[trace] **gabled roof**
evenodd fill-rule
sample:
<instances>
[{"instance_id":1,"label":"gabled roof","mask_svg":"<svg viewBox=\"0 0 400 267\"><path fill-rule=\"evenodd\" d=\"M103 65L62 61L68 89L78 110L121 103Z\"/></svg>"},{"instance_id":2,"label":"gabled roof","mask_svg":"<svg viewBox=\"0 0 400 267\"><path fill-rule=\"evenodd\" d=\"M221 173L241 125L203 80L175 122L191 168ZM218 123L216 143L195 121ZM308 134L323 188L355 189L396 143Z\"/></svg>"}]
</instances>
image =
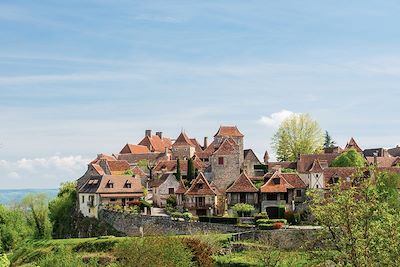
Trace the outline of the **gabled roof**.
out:
<instances>
[{"instance_id":1,"label":"gabled roof","mask_svg":"<svg viewBox=\"0 0 400 267\"><path fill-rule=\"evenodd\" d=\"M282 168L289 169L297 169L297 162L285 161L281 162L269 162L267 163L268 169L268 171L275 170Z\"/></svg>"},{"instance_id":2,"label":"gabled roof","mask_svg":"<svg viewBox=\"0 0 400 267\"><path fill-rule=\"evenodd\" d=\"M164 183L169 177L170 175L175 176L172 174L164 174L162 175L158 178L156 178L152 179L149 183L149 187L154 188L154 187L158 187Z\"/></svg>"},{"instance_id":3,"label":"gabled roof","mask_svg":"<svg viewBox=\"0 0 400 267\"><path fill-rule=\"evenodd\" d=\"M190 140L192 144L193 144L195 148L195 152L198 153L204 152L203 151L203 150L201 146L195 138L191 138Z\"/></svg>"},{"instance_id":4,"label":"gabled roof","mask_svg":"<svg viewBox=\"0 0 400 267\"><path fill-rule=\"evenodd\" d=\"M325 185L328 185L333 183L333 179L337 179L341 181L342 183L342 188L346 188L350 186L350 184L348 180L348 178L352 177L355 172L356 174L357 169L353 167L328 167L330 168L326 168L323 170L324 180Z\"/></svg>"},{"instance_id":5,"label":"gabled roof","mask_svg":"<svg viewBox=\"0 0 400 267\"><path fill-rule=\"evenodd\" d=\"M307 187L303 180L301 179L297 173L281 173L281 176L283 176L285 180L295 188L302 189L300 188L305 188Z\"/></svg>"},{"instance_id":6,"label":"gabled roof","mask_svg":"<svg viewBox=\"0 0 400 267\"><path fill-rule=\"evenodd\" d=\"M335 158L341 154L339 153L329 153L327 154L301 154L300 157L299 161L297 163L297 168L298 172L303 173L305 173L309 171L313 164L315 160L319 160L320 162L325 161L329 166Z\"/></svg>"},{"instance_id":7,"label":"gabled roof","mask_svg":"<svg viewBox=\"0 0 400 267\"><path fill-rule=\"evenodd\" d=\"M177 189L175 192L175 194L184 194L187 190L187 189L182 179L180 179L178 188Z\"/></svg>"},{"instance_id":8,"label":"gabled roof","mask_svg":"<svg viewBox=\"0 0 400 267\"><path fill-rule=\"evenodd\" d=\"M214 136L214 137L219 136L219 137L224 136L237 137L241 137L245 136L241 133L240 132L236 126L220 126L219 130L218 131Z\"/></svg>"},{"instance_id":9,"label":"gabled roof","mask_svg":"<svg viewBox=\"0 0 400 267\"><path fill-rule=\"evenodd\" d=\"M239 175L239 176L235 181L226 191L226 193L242 193L240 192L247 193L253 193L258 192L258 190L249 178L245 172Z\"/></svg>"},{"instance_id":10,"label":"gabled roof","mask_svg":"<svg viewBox=\"0 0 400 267\"><path fill-rule=\"evenodd\" d=\"M101 176L93 176L79 189L79 193L97 193L101 194L108 193L143 193L143 188L140 179L129 176L119 175L121 176L107 175ZM130 183L131 187L129 188L124 186L126 183ZM107 186L108 182L113 184L112 188Z\"/></svg>"},{"instance_id":11,"label":"gabled roof","mask_svg":"<svg viewBox=\"0 0 400 267\"><path fill-rule=\"evenodd\" d=\"M383 168L393 167L397 165L400 161L400 157L376 157L376 160L375 157L366 157L368 164L372 165L375 164L375 159L377 162L377 167L385 167Z\"/></svg>"},{"instance_id":12,"label":"gabled roof","mask_svg":"<svg viewBox=\"0 0 400 267\"><path fill-rule=\"evenodd\" d=\"M197 156L201 158L207 158L211 156L216 150L218 147L218 143L214 140L210 145L201 152L197 153Z\"/></svg>"},{"instance_id":13,"label":"gabled roof","mask_svg":"<svg viewBox=\"0 0 400 267\"><path fill-rule=\"evenodd\" d=\"M191 187L186 191L185 195L216 195L216 193L211 187L209 183L202 173L200 172L196 179L192 181Z\"/></svg>"},{"instance_id":14,"label":"gabled roof","mask_svg":"<svg viewBox=\"0 0 400 267\"><path fill-rule=\"evenodd\" d=\"M118 160L113 156L112 156L104 154L98 154L96 158L96 159L93 160L89 163L95 163L95 164L99 162L100 160L104 159L108 161Z\"/></svg>"},{"instance_id":15,"label":"gabled roof","mask_svg":"<svg viewBox=\"0 0 400 267\"><path fill-rule=\"evenodd\" d=\"M173 144L172 146L194 146L190 139L186 134L187 133L182 132L181 133Z\"/></svg>"},{"instance_id":16,"label":"gabled roof","mask_svg":"<svg viewBox=\"0 0 400 267\"><path fill-rule=\"evenodd\" d=\"M140 177L144 177L148 175L140 168L141 167L135 166L131 169L134 174Z\"/></svg>"},{"instance_id":17,"label":"gabled roof","mask_svg":"<svg viewBox=\"0 0 400 267\"><path fill-rule=\"evenodd\" d=\"M103 169L102 169L100 165L92 163L88 164L93 167L93 168L97 173L99 175L104 175L105 173Z\"/></svg>"},{"instance_id":18,"label":"gabled roof","mask_svg":"<svg viewBox=\"0 0 400 267\"><path fill-rule=\"evenodd\" d=\"M150 151L159 152L164 152L167 147L169 149L172 145L171 139L163 137L162 139L157 135L153 135L151 136L146 136L140 141L138 145L142 145L148 147Z\"/></svg>"},{"instance_id":19,"label":"gabled roof","mask_svg":"<svg viewBox=\"0 0 400 267\"><path fill-rule=\"evenodd\" d=\"M311 173L322 173L323 171L323 169L321 165L319 160L317 159L315 159L311 168L309 171Z\"/></svg>"},{"instance_id":20,"label":"gabled roof","mask_svg":"<svg viewBox=\"0 0 400 267\"><path fill-rule=\"evenodd\" d=\"M260 188L261 193L284 193L288 191L288 189L294 189L295 187L288 182L280 172L275 172L273 176ZM278 183L275 182L277 179Z\"/></svg>"},{"instance_id":21,"label":"gabled roof","mask_svg":"<svg viewBox=\"0 0 400 267\"><path fill-rule=\"evenodd\" d=\"M238 145L232 140L228 139L224 140L217 150L212 154L214 155L230 155L238 152ZM232 142L233 141L233 144Z\"/></svg>"},{"instance_id":22,"label":"gabled roof","mask_svg":"<svg viewBox=\"0 0 400 267\"><path fill-rule=\"evenodd\" d=\"M391 156L395 157L399 156L400 158L400 146L397 145L396 147L389 149L388 150L388 151Z\"/></svg>"},{"instance_id":23,"label":"gabled roof","mask_svg":"<svg viewBox=\"0 0 400 267\"><path fill-rule=\"evenodd\" d=\"M129 163L125 160L114 160L112 161L107 161L107 163L109 167L111 172L120 172L125 171L130 169L130 167Z\"/></svg>"},{"instance_id":24,"label":"gabled roof","mask_svg":"<svg viewBox=\"0 0 400 267\"><path fill-rule=\"evenodd\" d=\"M126 144L120 152L120 154L126 154L130 153L135 154L149 153L151 151L146 147L148 146L140 145L130 144Z\"/></svg>"},{"instance_id":25,"label":"gabled roof","mask_svg":"<svg viewBox=\"0 0 400 267\"><path fill-rule=\"evenodd\" d=\"M345 150L351 149L352 148L356 150L357 152L362 153L363 151L358 145L354 138L352 136L350 140L347 144L345 148Z\"/></svg>"},{"instance_id":26,"label":"gabled roof","mask_svg":"<svg viewBox=\"0 0 400 267\"><path fill-rule=\"evenodd\" d=\"M130 153L128 154L119 154L118 157L119 160L125 160L129 162L131 164L136 164L138 161L143 160L148 160L149 162L153 162L157 161L165 156L166 154L162 152L149 152L151 153L135 154Z\"/></svg>"},{"instance_id":27,"label":"gabled roof","mask_svg":"<svg viewBox=\"0 0 400 267\"><path fill-rule=\"evenodd\" d=\"M245 149L244 152L244 160L249 160L255 162L257 163L255 164L261 164L261 163L257 156L252 149Z\"/></svg>"}]
</instances>

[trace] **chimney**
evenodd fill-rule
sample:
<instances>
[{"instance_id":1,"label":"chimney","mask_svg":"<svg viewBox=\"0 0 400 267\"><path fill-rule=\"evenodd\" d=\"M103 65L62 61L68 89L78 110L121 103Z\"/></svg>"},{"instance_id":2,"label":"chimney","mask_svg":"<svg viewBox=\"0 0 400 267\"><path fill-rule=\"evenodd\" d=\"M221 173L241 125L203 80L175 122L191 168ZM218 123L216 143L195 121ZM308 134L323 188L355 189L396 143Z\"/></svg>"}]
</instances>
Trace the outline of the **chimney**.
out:
<instances>
[{"instance_id":1,"label":"chimney","mask_svg":"<svg viewBox=\"0 0 400 267\"><path fill-rule=\"evenodd\" d=\"M373 154L374 160L374 164L377 168L378 164L378 161L377 156L378 158L378 153L376 152L374 153Z\"/></svg>"},{"instance_id":2,"label":"chimney","mask_svg":"<svg viewBox=\"0 0 400 267\"><path fill-rule=\"evenodd\" d=\"M161 140L162 138L162 132L156 132L156 134Z\"/></svg>"},{"instance_id":3,"label":"chimney","mask_svg":"<svg viewBox=\"0 0 400 267\"><path fill-rule=\"evenodd\" d=\"M152 133L152 130L145 130L145 136L147 137L151 137Z\"/></svg>"},{"instance_id":4,"label":"chimney","mask_svg":"<svg viewBox=\"0 0 400 267\"><path fill-rule=\"evenodd\" d=\"M208 137L204 137L204 149L208 147Z\"/></svg>"}]
</instances>

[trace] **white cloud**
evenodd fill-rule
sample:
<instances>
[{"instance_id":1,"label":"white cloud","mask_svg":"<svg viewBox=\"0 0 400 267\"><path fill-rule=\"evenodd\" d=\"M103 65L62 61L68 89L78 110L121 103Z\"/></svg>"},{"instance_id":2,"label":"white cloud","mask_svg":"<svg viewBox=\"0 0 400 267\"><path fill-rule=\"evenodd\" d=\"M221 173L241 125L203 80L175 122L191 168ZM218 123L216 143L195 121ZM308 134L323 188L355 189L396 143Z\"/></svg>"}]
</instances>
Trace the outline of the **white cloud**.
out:
<instances>
[{"instance_id":1,"label":"white cloud","mask_svg":"<svg viewBox=\"0 0 400 267\"><path fill-rule=\"evenodd\" d=\"M10 161L0 160L0 180L3 188L57 188L60 183L62 182L74 180L80 177L84 172L90 159L83 158L81 155L71 156L61 156L57 155L43 158L34 158L30 159L24 158L14 161Z\"/></svg>"},{"instance_id":2,"label":"white cloud","mask_svg":"<svg viewBox=\"0 0 400 267\"><path fill-rule=\"evenodd\" d=\"M263 124L272 127L278 127L283 120L294 114L299 114L288 110L281 110L281 111L273 113L269 116L263 116L259 119L258 123Z\"/></svg>"}]
</instances>

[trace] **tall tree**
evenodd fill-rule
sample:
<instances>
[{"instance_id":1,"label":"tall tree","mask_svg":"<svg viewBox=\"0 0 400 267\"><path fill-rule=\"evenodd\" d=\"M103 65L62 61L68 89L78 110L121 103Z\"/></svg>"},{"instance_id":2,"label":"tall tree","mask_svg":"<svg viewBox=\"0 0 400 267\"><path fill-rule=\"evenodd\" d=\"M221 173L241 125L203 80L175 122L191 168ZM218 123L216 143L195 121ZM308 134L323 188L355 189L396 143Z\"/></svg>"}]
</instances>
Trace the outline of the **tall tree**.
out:
<instances>
[{"instance_id":1,"label":"tall tree","mask_svg":"<svg viewBox=\"0 0 400 267\"><path fill-rule=\"evenodd\" d=\"M193 180L195 177L195 173L193 159L191 158L189 159L188 160L187 175L187 179L189 182Z\"/></svg>"},{"instance_id":2,"label":"tall tree","mask_svg":"<svg viewBox=\"0 0 400 267\"><path fill-rule=\"evenodd\" d=\"M282 122L279 128L273 137L272 142L273 149L274 149L279 161L295 161L300 154L306 154L319 153L323 147L324 137L321 129L316 121L311 118L308 114L293 114Z\"/></svg>"},{"instance_id":3,"label":"tall tree","mask_svg":"<svg viewBox=\"0 0 400 267\"><path fill-rule=\"evenodd\" d=\"M325 137L324 148L331 148L335 146L336 144L337 143L333 140L328 131L325 131Z\"/></svg>"},{"instance_id":4,"label":"tall tree","mask_svg":"<svg viewBox=\"0 0 400 267\"><path fill-rule=\"evenodd\" d=\"M177 180L179 181L181 178L181 173L180 162L178 158L177 160L176 169L176 173L175 175Z\"/></svg>"},{"instance_id":5,"label":"tall tree","mask_svg":"<svg viewBox=\"0 0 400 267\"><path fill-rule=\"evenodd\" d=\"M29 222L35 230L35 238L41 239L50 238L52 229L51 224L49 218L49 214L47 198L46 194L28 194L22 201L22 206L25 212Z\"/></svg>"}]
</instances>

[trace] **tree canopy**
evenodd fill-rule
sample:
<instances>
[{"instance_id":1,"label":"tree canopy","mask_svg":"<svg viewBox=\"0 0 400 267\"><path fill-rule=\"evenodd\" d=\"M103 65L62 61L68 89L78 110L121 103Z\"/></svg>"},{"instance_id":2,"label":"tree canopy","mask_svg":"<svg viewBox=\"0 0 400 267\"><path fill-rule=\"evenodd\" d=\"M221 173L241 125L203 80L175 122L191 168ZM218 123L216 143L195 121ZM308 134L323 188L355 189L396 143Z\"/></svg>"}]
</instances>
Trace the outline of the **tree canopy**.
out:
<instances>
[{"instance_id":1,"label":"tree canopy","mask_svg":"<svg viewBox=\"0 0 400 267\"><path fill-rule=\"evenodd\" d=\"M310 206L313 216L319 225L323 226L319 238L322 242L321 250L331 253L333 248L336 252L331 259L339 266L397 266L400 261L400 234L400 221L399 194L400 176L396 174L384 173L377 173L373 171L371 177L353 177L362 181L359 186L343 190L340 183L333 186L328 194L321 194L321 192L312 191L308 194L311 200Z\"/></svg>"},{"instance_id":2,"label":"tree canopy","mask_svg":"<svg viewBox=\"0 0 400 267\"><path fill-rule=\"evenodd\" d=\"M349 149L334 159L332 163L331 164L332 167L364 167L366 163L366 162L363 156L354 149Z\"/></svg>"},{"instance_id":3,"label":"tree canopy","mask_svg":"<svg viewBox=\"0 0 400 267\"><path fill-rule=\"evenodd\" d=\"M323 147L324 139L323 133L318 123L307 114L293 114L282 122L279 128L272 139L272 145L279 161L295 161L300 154L308 154L319 153Z\"/></svg>"},{"instance_id":4,"label":"tree canopy","mask_svg":"<svg viewBox=\"0 0 400 267\"><path fill-rule=\"evenodd\" d=\"M327 130L326 132L325 130L325 135L324 148L330 148L335 147L336 143L332 138Z\"/></svg>"}]
</instances>

